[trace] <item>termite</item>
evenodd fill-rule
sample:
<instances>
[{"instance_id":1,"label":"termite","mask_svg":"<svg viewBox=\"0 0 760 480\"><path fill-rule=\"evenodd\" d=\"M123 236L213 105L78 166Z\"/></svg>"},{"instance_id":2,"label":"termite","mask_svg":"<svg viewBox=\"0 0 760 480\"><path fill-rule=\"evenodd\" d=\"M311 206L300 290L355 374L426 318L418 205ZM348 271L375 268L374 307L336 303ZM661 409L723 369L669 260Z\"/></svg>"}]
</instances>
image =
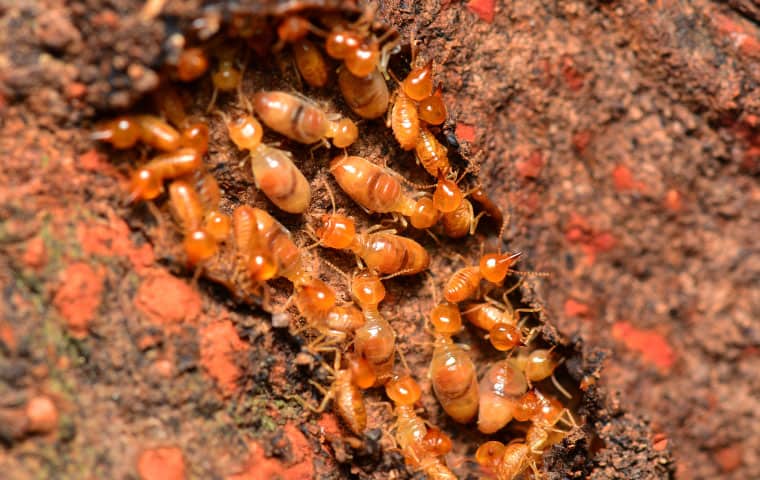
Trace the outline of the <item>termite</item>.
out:
<instances>
[{"instance_id":1,"label":"termite","mask_svg":"<svg viewBox=\"0 0 760 480\"><path fill-rule=\"evenodd\" d=\"M388 88L386 83L379 71L375 69L368 75L364 77L358 77L354 75L346 69L341 69L338 75L338 81L339 87L348 106L358 115L366 119L374 119L383 116L386 112L388 108L390 96Z\"/></svg>"},{"instance_id":2,"label":"termite","mask_svg":"<svg viewBox=\"0 0 760 480\"><path fill-rule=\"evenodd\" d=\"M484 278L490 282L495 283L500 283L509 271L510 267L522 253L518 252L513 254L487 254L482 256L478 266L470 266L464 267L456 271L449 279L446 284L444 291L444 296L448 302L458 303L473 297L478 290L480 284L480 280Z\"/></svg>"},{"instance_id":3,"label":"termite","mask_svg":"<svg viewBox=\"0 0 760 480\"><path fill-rule=\"evenodd\" d=\"M478 413L478 428L482 433L491 434L499 430L512 420L517 403L529 387L523 373L514 363L512 359L505 359L493 364L482 378L479 384L480 403Z\"/></svg>"},{"instance_id":4,"label":"termite","mask_svg":"<svg viewBox=\"0 0 760 480\"><path fill-rule=\"evenodd\" d=\"M409 196L404 190L398 178L387 169L378 166L361 157L353 156L337 156L330 162L330 170L343 191L347 193L351 198L368 211L379 213L388 213L393 212L409 218L414 228L430 228L432 220L437 220L437 215L433 212L429 197L422 197L416 200Z\"/></svg>"},{"instance_id":5,"label":"termite","mask_svg":"<svg viewBox=\"0 0 760 480\"><path fill-rule=\"evenodd\" d=\"M329 70L326 61L314 43L306 39L302 39L291 44L296 67L301 76L307 84L313 87L323 87L327 84Z\"/></svg>"},{"instance_id":6,"label":"termite","mask_svg":"<svg viewBox=\"0 0 760 480\"><path fill-rule=\"evenodd\" d=\"M205 52L200 48L189 48L183 50L180 54L176 66L177 78L183 82L189 82L195 80L204 74L208 70L209 62Z\"/></svg>"},{"instance_id":7,"label":"termite","mask_svg":"<svg viewBox=\"0 0 760 480\"><path fill-rule=\"evenodd\" d=\"M353 219L339 214L325 214L320 219L319 224L316 229L316 233L321 245L332 248L349 250L363 260L369 270L378 272L385 275L402 273L408 275L419 273L429 267L430 259L427 250L414 240L387 232L361 232L357 233Z\"/></svg>"},{"instance_id":8,"label":"termite","mask_svg":"<svg viewBox=\"0 0 760 480\"><path fill-rule=\"evenodd\" d=\"M378 306L385 296L385 288L377 275L366 272L354 276L351 283L351 291L356 302L360 307L365 318L365 324L355 331L354 342L355 352L366 359L370 365L377 378L376 383L380 385L385 384L390 378L395 360L395 331L379 311Z\"/></svg>"},{"instance_id":9,"label":"termite","mask_svg":"<svg viewBox=\"0 0 760 480\"><path fill-rule=\"evenodd\" d=\"M183 148L174 152L158 155L133 174L131 178L130 193L130 201L139 200L148 200L156 198L162 192L162 181L176 178L199 171L202 167L201 156L197 150L190 148Z\"/></svg>"},{"instance_id":10,"label":"termite","mask_svg":"<svg viewBox=\"0 0 760 480\"><path fill-rule=\"evenodd\" d=\"M253 102L255 111L264 124L281 134L300 143L313 144L325 138L328 128L328 119L324 112L314 103L302 98L280 91L271 91L267 92L260 92L254 95Z\"/></svg>"},{"instance_id":11,"label":"termite","mask_svg":"<svg viewBox=\"0 0 760 480\"><path fill-rule=\"evenodd\" d=\"M393 401L396 420L394 425L395 431L395 440L408 465L428 475L432 480L452 480L457 478L446 465L443 456L447 450L439 445L435 437L439 437L437 433L430 434L425 421L416 414L414 405L421 398L421 389L415 380L409 375L397 376L385 385L386 394Z\"/></svg>"},{"instance_id":12,"label":"termite","mask_svg":"<svg viewBox=\"0 0 760 480\"><path fill-rule=\"evenodd\" d=\"M477 461L481 466L494 475L497 480L514 480L517 478L529 468L533 471L535 479L540 477L535 460L528 446L522 442L516 442L505 445L497 441L488 441L481 445L476 452L475 456Z\"/></svg>"},{"instance_id":13,"label":"termite","mask_svg":"<svg viewBox=\"0 0 760 480\"><path fill-rule=\"evenodd\" d=\"M447 414L460 423L467 423L474 418L478 411L479 399L477 377L474 364L469 355L459 346L452 341L452 336L460 331L462 327L461 316L457 305L445 302L435 306L430 314L430 321L433 327L435 336L434 347L430 368L430 374L435 394Z\"/></svg>"}]
</instances>

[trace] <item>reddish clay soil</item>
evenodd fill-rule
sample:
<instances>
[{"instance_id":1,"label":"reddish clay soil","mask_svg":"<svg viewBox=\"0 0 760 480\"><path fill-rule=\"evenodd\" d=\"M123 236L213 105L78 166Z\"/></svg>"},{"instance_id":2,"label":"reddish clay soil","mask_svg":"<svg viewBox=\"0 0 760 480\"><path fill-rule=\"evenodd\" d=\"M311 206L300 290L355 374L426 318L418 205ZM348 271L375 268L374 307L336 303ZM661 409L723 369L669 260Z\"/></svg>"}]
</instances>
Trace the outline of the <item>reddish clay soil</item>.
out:
<instances>
[{"instance_id":1,"label":"reddish clay soil","mask_svg":"<svg viewBox=\"0 0 760 480\"><path fill-rule=\"evenodd\" d=\"M570 407L585 424L545 454L541 469L547 478L706 479L760 479L760 254L755 238L760 219L760 7L754 0L495 2L491 0L410 2L380 1L377 16L416 42L419 57L434 59L450 118L444 133L461 144L460 168L471 158L485 189L510 217L504 248L524 252L519 268L550 273L549 277L529 277L512 301L541 308L541 341L566 358L558 377L574 393ZM271 325L270 315L219 282L230 276L222 264L208 269L198 282L183 264L178 235L161 203L158 221L144 204L127 204L126 183L139 151L116 152L88 140L94 123L124 111L153 111L149 93L156 88L176 37L204 14L203 2L167 1L158 15L146 20L144 7L162 3L133 0L21 1L0 5L0 107L2 111L0 145L0 468L10 480L36 478L213 479L413 478L385 437L392 421L379 389L369 391L370 427L360 448L333 414L312 415L291 398L296 394L316 403L322 398L306 381L326 381L324 369L303 360L301 339ZM472 453L488 437L448 419L430 391L430 339L423 322L434 301L426 276L389 280L383 311L390 317L412 372L422 385L424 416L455 439L449 463L460 477L479 478ZM231 146L219 117L205 116L211 127L211 146L205 161L224 189L223 209L230 211L240 203L267 205L253 190L250 172L237 166L244 156ZM459 241L414 236L432 252L431 272L438 285L466 259L476 259L482 244L495 248L498 226L487 219L474 237ZM361 123L362 137L351 153L380 160L399 171L417 171L381 121ZM242 91L295 87L287 67L271 58L255 60ZM315 187L333 153L293 147L300 166ZM202 116L212 92L207 78L180 90L191 112ZM252 14L275 13L303 5L352 6L338 2L242 2ZM478 366L498 357L472 328L456 338L470 345ZM335 87L306 93L338 110L348 111ZM350 256L321 250L319 255L349 272L356 263ZM337 202L366 226L377 223L340 194ZM272 302L284 302L291 290L287 282L274 281ZM345 292L345 280L328 268L321 278ZM288 228L300 232L305 219L277 214ZM406 48L390 65L402 73L410 61ZM312 208L327 211L330 202L320 190ZM218 109L234 109L234 98L221 96Z\"/></svg>"}]
</instances>

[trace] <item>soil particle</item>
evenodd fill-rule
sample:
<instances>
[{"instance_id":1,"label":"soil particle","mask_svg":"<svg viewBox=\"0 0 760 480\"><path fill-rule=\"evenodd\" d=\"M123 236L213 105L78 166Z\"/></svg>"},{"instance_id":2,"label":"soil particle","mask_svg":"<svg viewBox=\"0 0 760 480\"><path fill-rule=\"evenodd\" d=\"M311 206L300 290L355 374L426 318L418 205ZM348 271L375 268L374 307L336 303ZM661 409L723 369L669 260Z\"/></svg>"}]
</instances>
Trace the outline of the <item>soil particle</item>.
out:
<instances>
[{"instance_id":1,"label":"soil particle","mask_svg":"<svg viewBox=\"0 0 760 480\"><path fill-rule=\"evenodd\" d=\"M644 360L656 366L663 372L668 372L671 368L675 360L673 349L663 335L652 330L640 330L636 328L628 322L623 321L614 323L612 330L612 338L624 344L628 349L639 352Z\"/></svg>"},{"instance_id":2,"label":"soil particle","mask_svg":"<svg viewBox=\"0 0 760 480\"><path fill-rule=\"evenodd\" d=\"M241 370L235 360L239 356L248 348L247 344L241 341L233 324L228 320L219 320L202 327L199 332L199 337L201 357L200 363L206 371L217 383L223 394L231 395L238 390L238 381L241 375Z\"/></svg>"},{"instance_id":3,"label":"soil particle","mask_svg":"<svg viewBox=\"0 0 760 480\"><path fill-rule=\"evenodd\" d=\"M80 33L77 29L71 22L65 9L51 9L40 14L37 18L35 24L35 33L37 38L43 46L56 50L67 50L71 53L77 53L81 48L82 39Z\"/></svg>"},{"instance_id":4,"label":"soil particle","mask_svg":"<svg viewBox=\"0 0 760 480\"><path fill-rule=\"evenodd\" d=\"M21 259L24 264L28 267L37 270L41 269L45 264L47 260L47 254L44 241L41 237L37 236L29 240L26 245L26 248Z\"/></svg>"},{"instance_id":5,"label":"soil particle","mask_svg":"<svg viewBox=\"0 0 760 480\"><path fill-rule=\"evenodd\" d=\"M50 433L58 428L59 416L58 409L50 397L44 396L35 396L30 399L25 408L25 412L28 420L27 431L33 433Z\"/></svg>"},{"instance_id":6,"label":"soil particle","mask_svg":"<svg viewBox=\"0 0 760 480\"><path fill-rule=\"evenodd\" d=\"M202 301L197 290L184 281L163 271L159 271L144 279L140 285L134 300L135 307L143 313L153 323L157 325L169 325L195 321L201 313Z\"/></svg>"},{"instance_id":7,"label":"soil particle","mask_svg":"<svg viewBox=\"0 0 760 480\"><path fill-rule=\"evenodd\" d=\"M267 456L266 449L256 442L250 442L249 447L249 456L245 466L238 472L227 477L227 480L257 480L267 478L279 478L283 480L307 480L315 478L312 448L303 434L293 423L288 423L283 427L284 435L277 440L277 450L280 451L284 449L291 452L290 458L282 459Z\"/></svg>"},{"instance_id":8,"label":"soil particle","mask_svg":"<svg viewBox=\"0 0 760 480\"><path fill-rule=\"evenodd\" d=\"M184 480L186 477L186 472L184 456L182 450L177 447L160 447L142 451L139 456L137 463L137 469L141 480Z\"/></svg>"},{"instance_id":9,"label":"soil particle","mask_svg":"<svg viewBox=\"0 0 760 480\"><path fill-rule=\"evenodd\" d=\"M60 275L60 285L53 300L53 304L62 316L71 335L78 338L84 338L88 333L89 324L95 317L101 302L101 296L104 286L104 273L101 269L97 269L87 263L77 262L69 265Z\"/></svg>"},{"instance_id":10,"label":"soil particle","mask_svg":"<svg viewBox=\"0 0 760 480\"><path fill-rule=\"evenodd\" d=\"M467 4L467 8L478 16L482 20L490 24L493 21L495 13L495 0L469 0Z\"/></svg>"}]
</instances>

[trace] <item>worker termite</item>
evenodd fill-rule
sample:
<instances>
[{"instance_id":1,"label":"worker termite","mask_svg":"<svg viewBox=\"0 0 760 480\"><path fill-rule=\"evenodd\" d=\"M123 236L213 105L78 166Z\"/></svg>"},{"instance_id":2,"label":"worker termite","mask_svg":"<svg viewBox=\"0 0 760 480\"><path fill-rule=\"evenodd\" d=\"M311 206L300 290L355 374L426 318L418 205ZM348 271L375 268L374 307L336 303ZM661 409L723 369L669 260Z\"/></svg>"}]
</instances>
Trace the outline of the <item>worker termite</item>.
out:
<instances>
[{"instance_id":1,"label":"worker termite","mask_svg":"<svg viewBox=\"0 0 760 480\"><path fill-rule=\"evenodd\" d=\"M322 87L326 85L329 72L327 63L315 44L306 39L302 39L293 43L292 48L294 58L297 69L301 76L307 84L313 87Z\"/></svg>"},{"instance_id":2,"label":"worker termite","mask_svg":"<svg viewBox=\"0 0 760 480\"><path fill-rule=\"evenodd\" d=\"M426 127L421 127L418 140L415 146L415 152L417 160L430 175L438 178L439 174L448 172L450 169L450 164L447 155L447 150Z\"/></svg>"},{"instance_id":3,"label":"worker termite","mask_svg":"<svg viewBox=\"0 0 760 480\"><path fill-rule=\"evenodd\" d=\"M364 77L358 77L354 75L346 69L341 69L338 75L338 82L341 92L349 107L358 115L366 119L373 119L378 118L384 115L388 109L390 94L386 83L379 71L375 69L368 75Z\"/></svg>"},{"instance_id":4,"label":"worker termite","mask_svg":"<svg viewBox=\"0 0 760 480\"><path fill-rule=\"evenodd\" d=\"M246 205L240 205L233 211L232 220L233 238L239 260L242 266L241 270L255 282L260 283L270 279L276 275L278 267L275 260L265 244L263 236L259 235L255 209Z\"/></svg>"},{"instance_id":5,"label":"worker termite","mask_svg":"<svg viewBox=\"0 0 760 480\"><path fill-rule=\"evenodd\" d=\"M293 162L288 152L262 144L260 144L251 151L250 158L252 172L256 186L279 208L290 213L302 213L307 210L311 197L311 187L302 173Z\"/></svg>"},{"instance_id":6,"label":"worker termite","mask_svg":"<svg viewBox=\"0 0 760 480\"><path fill-rule=\"evenodd\" d=\"M444 172L439 170L438 175L438 180L433 195L433 204L435 208L444 214L455 212L463 202L464 198L464 194L458 186L456 181L444 177Z\"/></svg>"},{"instance_id":7,"label":"worker termite","mask_svg":"<svg viewBox=\"0 0 760 480\"><path fill-rule=\"evenodd\" d=\"M470 266L464 267L456 271L449 279L446 284L444 291L444 296L448 302L458 303L473 297L478 291L480 280L484 278L490 282L495 283L500 283L509 271L510 267L522 253L518 252L513 254L489 254L483 255L478 266Z\"/></svg>"},{"instance_id":8,"label":"worker termite","mask_svg":"<svg viewBox=\"0 0 760 480\"><path fill-rule=\"evenodd\" d=\"M526 377L529 382L537 382L543 380L552 376L555 370L561 362L556 359L551 349L537 349L530 351L523 349L518 352L516 360L525 373Z\"/></svg>"},{"instance_id":9,"label":"worker termite","mask_svg":"<svg viewBox=\"0 0 760 480\"><path fill-rule=\"evenodd\" d=\"M441 223L445 235L451 238L460 238L474 233L477 227L480 217L484 214L482 212L475 216L471 202L465 197L454 211L448 213L444 213L441 218Z\"/></svg>"},{"instance_id":10,"label":"worker termite","mask_svg":"<svg viewBox=\"0 0 760 480\"><path fill-rule=\"evenodd\" d=\"M148 200L156 198L162 191L162 184L164 180L177 178L195 172L202 167L201 157L197 150L190 148L184 148L173 152L156 156L132 175L131 180L129 201L139 200Z\"/></svg>"},{"instance_id":11,"label":"worker termite","mask_svg":"<svg viewBox=\"0 0 760 480\"><path fill-rule=\"evenodd\" d=\"M331 373L333 381L330 387L326 388L312 380L308 381L325 396L318 407L313 406L298 397L292 397L305 407L316 413L322 413L330 401L333 401L333 409L355 435L362 435L367 426L367 414L363 396L359 384L367 384L367 378L355 378L353 371L366 371L366 367L359 364L367 362L360 357L349 359L349 367L341 369L341 354L336 352L333 368L323 364L323 367ZM355 363L360 365L352 365Z\"/></svg>"},{"instance_id":12,"label":"worker termite","mask_svg":"<svg viewBox=\"0 0 760 480\"><path fill-rule=\"evenodd\" d=\"M364 158L355 156L337 156L330 162L330 170L339 185L351 198L368 211L380 213L388 213L393 212L409 218L414 228L429 228L437 221L438 217L435 213L429 197L422 197L416 200L407 195L396 176L388 170L373 164Z\"/></svg>"},{"instance_id":13,"label":"worker termite","mask_svg":"<svg viewBox=\"0 0 760 480\"><path fill-rule=\"evenodd\" d=\"M413 150L417 144L420 132L420 128L417 107L413 100L404 93L404 91L399 90L396 94L391 111L389 124L393 132L394 136L403 150Z\"/></svg>"},{"instance_id":14,"label":"worker termite","mask_svg":"<svg viewBox=\"0 0 760 480\"><path fill-rule=\"evenodd\" d=\"M180 142L182 147L192 148L202 155L206 153L208 149L209 135L209 129L207 124L202 121L197 121L186 125L181 131L181 137Z\"/></svg>"},{"instance_id":15,"label":"worker termite","mask_svg":"<svg viewBox=\"0 0 760 480\"><path fill-rule=\"evenodd\" d=\"M519 442L515 442L505 445L497 441L488 441L481 445L476 452L475 456L478 463L488 472L493 474L497 480L514 480L529 468L533 471L535 478L540 478L536 463L529 448L525 443Z\"/></svg>"},{"instance_id":16,"label":"worker termite","mask_svg":"<svg viewBox=\"0 0 760 480\"><path fill-rule=\"evenodd\" d=\"M231 120L225 118L229 136L235 145L242 150L249 150L251 168L256 186L279 208L290 213L303 213L308 207L311 197L311 187L301 171L292 161L290 153L261 143L263 131L259 122L253 116L245 115Z\"/></svg>"},{"instance_id":17,"label":"worker termite","mask_svg":"<svg viewBox=\"0 0 760 480\"><path fill-rule=\"evenodd\" d=\"M148 115L139 115L135 116L124 116L100 125L91 135L91 139L109 142L116 148L123 149L133 147L139 139L147 145L162 151L171 152L180 147L181 138L179 132L159 117Z\"/></svg>"},{"instance_id":18,"label":"worker termite","mask_svg":"<svg viewBox=\"0 0 760 480\"><path fill-rule=\"evenodd\" d=\"M267 212L258 208L250 208L255 221L252 242L265 252L276 262L278 275L287 278L296 286L303 284L312 279L305 272L301 250L293 241L288 230L283 226Z\"/></svg>"},{"instance_id":19,"label":"worker termite","mask_svg":"<svg viewBox=\"0 0 760 480\"><path fill-rule=\"evenodd\" d=\"M283 45L287 43L294 43L302 40L312 31L316 31L315 27L306 19L297 15L289 15L277 26L278 42L273 49L276 51L282 49Z\"/></svg>"},{"instance_id":20,"label":"worker termite","mask_svg":"<svg viewBox=\"0 0 760 480\"><path fill-rule=\"evenodd\" d=\"M231 228L231 221L230 217L219 209L221 193L217 182L213 175L207 173L198 175L195 185L202 203L205 212L202 229L218 242L226 241Z\"/></svg>"},{"instance_id":21,"label":"worker termite","mask_svg":"<svg viewBox=\"0 0 760 480\"><path fill-rule=\"evenodd\" d=\"M434 347L430 368L430 374L435 394L447 414L460 423L466 423L473 419L477 413L479 400L477 378L475 367L469 355L459 346L453 342L451 336L459 332L462 327L461 316L457 306L450 303L440 303L434 307L430 314L430 321L433 327L435 336Z\"/></svg>"},{"instance_id":22,"label":"worker termite","mask_svg":"<svg viewBox=\"0 0 760 480\"><path fill-rule=\"evenodd\" d=\"M493 202L482 187L479 186L470 192L470 198L479 204L485 213L487 215L492 218L495 223L499 225L504 225L504 218L500 208Z\"/></svg>"},{"instance_id":23,"label":"worker termite","mask_svg":"<svg viewBox=\"0 0 760 480\"><path fill-rule=\"evenodd\" d=\"M112 120L102 123L91 133L90 138L94 140L104 141L110 143L114 148L121 149L125 149L133 147L140 138L141 130L135 118L128 116L122 116Z\"/></svg>"},{"instance_id":24,"label":"worker termite","mask_svg":"<svg viewBox=\"0 0 760 480\"><path fill-rule=\"evenodd\" d=\"M180 54L176 66L177 78L183 82L189 82L195 80L204 74L208 70L209 62L205 52L200 48L189 48L183 50Z\"/></svg>"},{"instance_id":25,"label":"worker termite","mask_svg":"<svg viewBox=\"0 0 760 480\"><path fill-rule=\"evenodd\" d=\"M189 183L181 180L176 180L169 186L169 207L185 235L183 243L189 265L195 265L209 258L215 254L218 248L216 240L200 227L204 216L204 209L199 195Z\"/></svg>"},{"instance_id":26,"label":"worker termite","mask_svg":"<svg viewBox=\"0 0 760 480\"><path fill-rule=\"evenodd\" d=\"M240 150L247 150L251 151L261 144L263 133L263 128L258 120L254 117L250 115L245 115L230 119L225 118L225 123L228 130L228 134L230 138Z\"/></svg>"},{"instance_id":27,"label":"worker termite","mask_svg":"<svg viewBox=\"0 0 760 480\"><path fill-rule=\"evenodd\" d=\"M505 359L493 364L482 378L479 384L480 403L478 413L478 428L482 433L491 434L499 430L512 420L517 403L529 387L522 371L514 363L512 359Z\"/></svg>"},{"instance_id":28,"label":"worker termite","mask_svg":"<svg viewBox=\"0 0 760 480\"><path fill-rule=\"evenodd\" d=\"M254 95L253 102L255 111L264 124L281 134L300 143L309 144L315 143L325 138L328 128L328 120L324 112L315 104L305 99L280 91L271 91L269 92L260 92Z\"/></svg>"},{"instance_id":29,"label":"worker termite","mask_svg":"<svg viewBox=\"0 0 760 480\"><path fill-rule=\"evenodd\" d=\"M360 306L366 323L354 332L354 344L355 352L367 360L376 376L376 384L385 384L390 378L395 360L395 344L396 334L392 327L379 311L378 306L385 296L385 288L377 275L366 272L353 277L351 284L351 290L356 303Z\"/></svg>"},{"instance_id":30,"label":"worker termite","mask_svg":"<svg viewBox=\"0 0 760 480\"><path fill-rule=\"evenodd\" d=\"M239 89L242 81L243 73L236 65L235 58L237 54L237 49L229 45L223 45L219 50L217 67L211 75L213 87L212 97L206 110L208 113L213 107L217 99L218 92L230 92Z\"/></svg>"},{"instance_id":31,"label":"worker termite","mask_svg":"<svg viewBox=\"0 0 760 480\"><path fill-rule=\"evenodd\" d=\"M326 137L332 139L333 146L340 148L346 148L355 142L358 137L358 129L356 124L351 120L347 118L342 118L336 121L329 121Z\"/></svg>"},{"instance_id":32,"label":"worker termite","mask_svg":"<svg viewBox=\"0 0 760 480\"><path fill-rule=\"evenodd\" d=\"M350 250L363 260L369 270L378 272L382 274L403 274L410 275L418 273L428 268L430 261L429 253L424 248L414 240L387 232L363 232L357 233L354 222L351 218L338 214L325 214L320 219L319 224L316 229L316 233L321 245L331 248Z\"/></svg>"},{"instance_id":33,"label":"worker termite","mask_svg":"<svg viewBox=\"0 0 760 480\"><path fill-rule=\"evenodd\" d=\"M433 480L448 480L457 478L445 464L445 460L441 458L447 450L444 445L440 445L435 437L440 437L435 433L429 436L429 431L425 421L416 414L414 406L421 396L421 389L415 380L409 375L400 376L396 375L385 387L386 393L394 404L394 411L396 418L394 425L396 442L407 464L416 469L425 473Z\"/></svg>"},{"instance_id":34,"label":"worker termite","mask_svg":"<svg viewBox=\"0 0 760 480\"><path fill-rule=\"evenodd\" d=\"M178 131L159 117L148 115L137 115L135 119L140 128L140 139L147 145L162 151L170 152L179 148L181 143L181 137Z\"/></svg>"}]
</instances>

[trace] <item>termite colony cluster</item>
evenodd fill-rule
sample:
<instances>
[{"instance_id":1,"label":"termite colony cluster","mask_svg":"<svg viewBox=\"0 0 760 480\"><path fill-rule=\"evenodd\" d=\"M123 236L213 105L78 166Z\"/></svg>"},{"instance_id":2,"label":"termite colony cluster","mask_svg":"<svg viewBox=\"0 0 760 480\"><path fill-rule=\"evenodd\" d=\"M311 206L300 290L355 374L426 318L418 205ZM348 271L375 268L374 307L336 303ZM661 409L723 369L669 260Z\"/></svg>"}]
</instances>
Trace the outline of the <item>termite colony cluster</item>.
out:
<instances>
[{"instance_id":1,"label":"termite colony cluster","mask_svg":"<svg viewBox=\"0 0 760 480\"><path fill-rule=\"evenodd\" d=\"M427 273L431 258L425 246L401 233L430 241L421 231L458 239L473 234L483 214L503 225L502 213L477 184L471 168L450 163L449 152L440 140L447 115L440 88L434 85L432 62L413 58L409 73L398 81L387 61L402 42L397 32L374 22L371 9L359 12L303 10L296 13L260 17L239 12L220 25L199 18L180 53L167 65L162 86L154 96L157 112L122 116L98 125L92 136L118 149L138 148L152 158L134 162L128 194L130 202L144 202L159 220L168 210L181 232L184 261L199 274L224 285L239 300L259 303L273 314L273 323L287 323L293 333L305 338L305 348L332 375L331 387L309 382L325 397L318 408L298 396L303 405L320 412L329 404L352 432L361 437L368 427L363 390L383 386L394 408L395 423L385 426L410 469L424 472L432 479L456 478L444 460L452 445L451 438L417 413L422 391L408 369L397 365L396 333L380 307L386 293L383 282L398 276L417 275L418 284L432 284L436 303L425 322L433 338L429 372L434 394L450 418L465 425L475 421L482 434L495 434L510 424L507 444L489 440L478 448L474 458L485 473L501 480L537 472L544 451L565 437L576 422L557 394L569 396L553 375L561 359L553 350L537 347L535 309L513 308L507 296L519 283L503 288L520 254L497 252L483 254L475 264L460 269L443 282L442 294L436 293L435 279ZM381 158L366 158L349 153L365 128L382 128L385 120L402 151L431 175L431 186L415 184L388 168ZM217 144L234 145L261 196L254 198L258 208L221 191L213 168ZM486 334L492 347L505 355L494 363L477 369L468 351L451 338L462 330L462 316ZM353 252L360 268L346 277L347 293L319 278L321 269L341 270L316 255L314 246ZM299 76L289 89L247 89L244 79L263 77L265 69L282 72L295 65ZM354 217L335 209L335 186L374 218L374 226L361 228ZM272 305L269 282L280 278L293 284L288 302ZM342 97L326 107L307 96L332 87L334 77ZM298 166L316 162L325 151L333 157L328 166L307 178ZM317 212L311 189L322 189L333 207ZM211 91L209 103L187 102L188 95L203 89ZM302 226L298 242L276 217ZM474 186L463 191L458 184L465 178ZM210 130L226 133L210 141ZM501 288L503 301L491 299Z\"/></svg>"}]
</instances>

